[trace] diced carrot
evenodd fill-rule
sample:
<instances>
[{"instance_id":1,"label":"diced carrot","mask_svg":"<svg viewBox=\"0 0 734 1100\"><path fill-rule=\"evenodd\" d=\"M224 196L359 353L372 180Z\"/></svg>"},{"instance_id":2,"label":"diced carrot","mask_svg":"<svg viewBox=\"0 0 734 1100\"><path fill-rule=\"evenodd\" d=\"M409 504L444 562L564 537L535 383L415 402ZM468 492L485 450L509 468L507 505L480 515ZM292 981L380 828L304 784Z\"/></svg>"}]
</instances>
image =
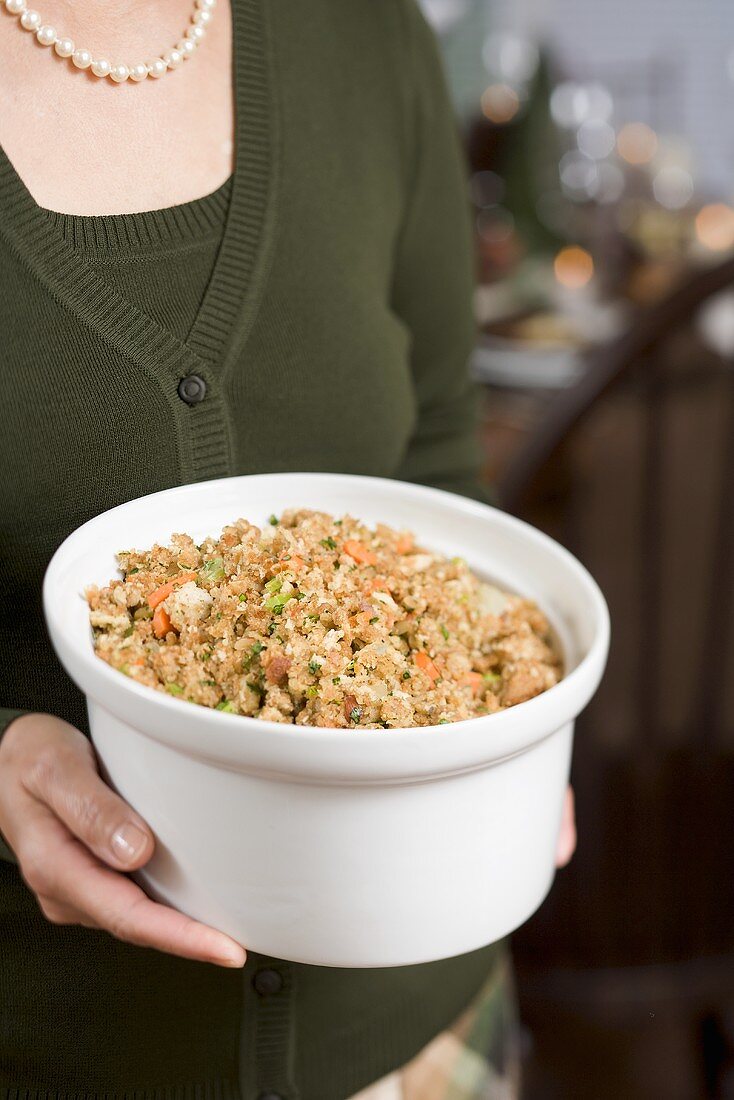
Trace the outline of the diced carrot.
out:
<instances>
[{"instance_id":1,"label":"diced carrot","mask_svg":"<svg viewBox=\"0 0 734 1100\"><path fill-rule=\"evenodd\" d=\"M344 544L344 551L357 562L362 564L373 565L377 564L377 558L375 554L357 540L347 540Z\"/></svg>"},{"instance_id":2,"label":"diced carrot","mask_svg":"<svg viewBox=\"0 0 734 1100\"><path fill-rule=\"evenodd\" d=\"M161 606L156 606L153 617L153 632L157 638L163 638L171 630L172 626L171 620L165 608Z\"/></svg>"},{"instance_id":3,"label":"diced carrot","mask_svg":"<svg viewBox=\"0 0 734 1100\"><path fill-rule=\"evenodd\" d=\"M470 671L463 677L461 682L471 687L474 694L478 694L484 685L484 678L479 672Z\"/></svg>"},{"instance_id":4,"label":"diced carrot","mask_svg":"<svg viewBox=\"0 0 734 1100\"><path fill-rule=\"evenodd\" d=\"M417 651L414 656L414 660L416 665L429 676L432 681L439 679L441 675L440 671L432 659L424 651Z\"/></svg>"},{"instance_id":5,"label":"diced carrot","mask_svg":"<svg viewBox=\"0 0 734 1100\"><path fill-rule=\"evenodd\" d=\"M379 577L375 577L369 581L367 587L369 592L382 591L389 592L389 586L385 578Z\"/></svg>"},{"instance_id":6,"label":"diced carrot","mask_svg":"<svg viewBox=\"0 0 734 1100\"><path fill-rule=\"evenodd\" d=\"M195 580L197 576L196 572L182 573L160 586L152 592L148 598L148 603L151 609L154 609L169 596L171 595L176 586L180 585L192 580Z\"/></svg>"},{"instance_id":7,"label":"diced carrot","mask_svg":"<svg viewBox=\"0 0 734 1100\"><path fill-rule=\"evenodd\" d=\"M396 542L396 551L400 554L407 554L413 547L413 539L411 535L401 535Z\"/></svg>"},{"instance_id":8,"label":"diced carrot","mask_svg":"<svg viewBox=\"0 0 734 1100\"><path fill-rule=\"evenodd\" d=\"M306 566L304 560L297 555L293 555L288 558L274 563L271 571L276 574L287 571L298 572Z\"/></svg>"}]
</instances>

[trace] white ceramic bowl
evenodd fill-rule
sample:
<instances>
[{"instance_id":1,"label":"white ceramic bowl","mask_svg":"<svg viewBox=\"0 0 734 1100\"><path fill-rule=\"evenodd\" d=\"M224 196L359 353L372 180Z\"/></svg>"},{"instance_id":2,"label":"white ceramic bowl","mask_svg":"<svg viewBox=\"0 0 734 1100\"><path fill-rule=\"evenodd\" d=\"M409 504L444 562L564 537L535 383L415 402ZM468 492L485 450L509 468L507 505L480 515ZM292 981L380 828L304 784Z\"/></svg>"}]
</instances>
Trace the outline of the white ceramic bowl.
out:
<instances>
[{"instance_id":1,"label":"white ceramic bowl","mask_svg":"<svg viewBox=\"0 0 734 1100\"><path fill-rule=\"evenodd\" d=\"M609 629L605 601L588 573L567 551L534 529L494 509L436 490L388 480L326 474L276 474L225 479L175 488L125 503L87 522L68 537L51 559L44 582L44 607L51 639L67 672L87 695L91 734L106 777L152 826L158 840L155 855L139 878L152 895L232 935L253 950L289 960L334 966L371 967L418 963L467 952L498 939L523 923L544 899L554 876L554 853L570 759L574 719L593 695L605 666ZM270 514L297 505L412 529L422 543L449 556L462 555L477 573L539 601L563 643L566 677L543 695L501 713L448 725L400 730L335 730L276 724L202 708L145 688L115 671L94 655L83 588L117 576L116 550L145 547L183 530L199 541L238 516L262 524Z\"/></svg>"}]
</instances>

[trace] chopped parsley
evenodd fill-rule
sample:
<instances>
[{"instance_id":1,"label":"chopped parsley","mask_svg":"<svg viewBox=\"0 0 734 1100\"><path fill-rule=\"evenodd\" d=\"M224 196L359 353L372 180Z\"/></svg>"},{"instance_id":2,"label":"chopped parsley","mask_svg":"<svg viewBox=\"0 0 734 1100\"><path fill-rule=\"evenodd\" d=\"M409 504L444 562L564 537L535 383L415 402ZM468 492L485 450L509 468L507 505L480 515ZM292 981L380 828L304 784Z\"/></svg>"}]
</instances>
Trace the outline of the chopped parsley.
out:
<instances>
[{"instance_id":1,"label":"chopped parsley","mask_svg":"<svg viewBox=\"0 0 734 1100\"><path fill-rule=\"evenodd\" d=\"M318 675L321 669L321 663L318 661L313 659L309 661L308 667L309 671L313 676Z\"/></svg>"},{"instance_id":2,"label":"chopped parsley","mask_svg":"<svg viewBox=\"0 0 734 1100\"><path fill-rule=\"evenodd\" d=\"M306 688L305 693L307 698L314 698L318 696L319 689L317 685L311 685Z\"/></svg>"},{"instance_id":3,"label":"chopped parsley","mask_svg":"<svg viewBox=\"0 0 734 1100\"><path fill-rule=\"evenodd\" d=\"M238 598L240 603L241 602L246 602L247 599L247 595L245 593L241 593Z\"/></svg>"},{"instance_id":4,"label":"chopped parsley","mask_svg":"<svg viewBox=\"0 0 734 1100\"><path fill-rule=\"evenodd\" d=\"M406 669L402 674L402 678L403 680L407 680L411 679L411 673Z\"/></svg>"},{"instance_id":5,"label":"chopped parsley","mask_svg":"<svg viewBox=\"0 0 734 1100\"><path fill-rule=\"evenodd\" d=\"M360 722L362 715L362 707L356 706L351 709L349 717L351 721L357 724Z\"/></svg>"},{"instance_id":6,"label":"chopped parsley","mask_svg":"<svg viewBox=\"0 0 734 1100\"><path fill-rule=\"evenodd\" d=\"M255 642L252 646L248 655L242 660L242 671L248 671L250 668L256 656L266 648L261 642Z\"/></svg>"},{"instance_id":7,"label":"chopped parsley","mask_svg":"<svg viewBox=\"0 0 734 1100\"><path fill-rule=\"evenodd\" d=\"M369 624L372 625L379 621L379 616L375 616L371 618L370 617Z\"/></svg>"},{"instance_id":8,"label":"chopped parsley","mask_svg":"<svg viewBox=\"0 0 734 1100\"><path fill-rule=\"evenodd\" d=\"M183 694L183 689L177 684L173 682L166 683L166 690L171 694L175 696L179 696Z\"/></svg>"},{"instance_id":9,"label":"chopped parsley","mask_svg":"<svg viewBox=\"0 0 734 1100\"><path fill-rule=\"evenodd\" d=\"M275 514L271 514L269 517L268 522L270 525L274 526L278 525L279 521Z\"/></svg>"},{"instance_id":10,"label":"chopped parsley","mask_svg":"<svg viewBox=\"0 0 734 1100\"><path fill-rule=\"evenodd\" d=\"M233 704L230 700L224 700L217 704L215 709L222 712L229 713L235 713L235 708Z\"/></svg>"},{"instance_id":11,"label":"chopped parsley","mask_svg":"<svg viewBox=\"0 0 734 1100\"><path fill-rule=\"evenodd\" d=\"M337 549L337 544L334 539L330 536L320 540L320 544L326 548L333 551Z\"/></svg>"},{"instance_id":12,"label":"chopped parsley","mask_svg":"<svg viewBox=\"0 0 734 1100\"><path fill-rule=\"evenodd\" d=\"M332 684L337 685L341 682L341 678L338 676L332 678Z\"/></svg>"},{"instance_id":13,"label":"chopped parsley","mask_svg":"<svg viewBox=\"0 0 734 1100\"><path fill-rule=\"evenodd\" d=\"M445 626L445 625L441 624L440 629L443 636L445 640L448 640L450 636L449 632Z\"/></svg>"},{"instance_id":14,"label":"chopped parsley","mask_svg":"<svg viewBox=\"0 0 734 1100\"><path fill-rule=\"evenodd\" d=\"M441 725L444 724L449 724L449 720L448 720L442 717L437 724Z\"/></svg>"},{"instance_id":15,"label":"chopped parsley","mask_svg":"<svg viewBox=\"0 0 734 1100\"><path fill-rule=\"evenodd\" d=\"M129 576L137 573L140 571L139 567L135 567L129 570L128 569L127 576Z\"/></svg>"}]
</instances>

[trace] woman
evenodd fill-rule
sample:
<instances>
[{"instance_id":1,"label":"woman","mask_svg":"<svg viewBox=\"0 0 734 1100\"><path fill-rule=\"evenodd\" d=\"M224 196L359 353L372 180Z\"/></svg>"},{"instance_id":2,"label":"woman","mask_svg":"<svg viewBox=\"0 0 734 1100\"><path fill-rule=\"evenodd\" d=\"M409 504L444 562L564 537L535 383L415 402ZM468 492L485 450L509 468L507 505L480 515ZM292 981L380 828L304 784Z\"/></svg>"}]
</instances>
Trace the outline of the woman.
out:
<instances>
[{"instance_id":1,"label":"woman","mask_svg":"<svg viewBox=\"0 0 734 1100\"><path fill-rule=\"evenodd\" d=\"M473 1083L465 1096L508 1096L512 1074L507 966L501 945L430 965L375 971L346 971L297 965L256 956L223 935L148 900L124 873L143 865L154 851L151 830L99 778L87 739L83 698L58 666L45 636L39 600L43 570L53 550L73 528L107 507L178 483L259 471L330 470L406 478L476 495L473 397L465 373L472 341L470 252L460 156L433 41L411 0L232 0L198 0L186 39L190 0L45 0L43 18L28 13L23 0L7 0L0 14L0 316L4 397L0 545L2 692L0 759L0 919L2 923L0 1084L34 1098L47 1095L343 1100L355 1093L442 1097L456 1074Z\"/></svg>"}]
</instances>

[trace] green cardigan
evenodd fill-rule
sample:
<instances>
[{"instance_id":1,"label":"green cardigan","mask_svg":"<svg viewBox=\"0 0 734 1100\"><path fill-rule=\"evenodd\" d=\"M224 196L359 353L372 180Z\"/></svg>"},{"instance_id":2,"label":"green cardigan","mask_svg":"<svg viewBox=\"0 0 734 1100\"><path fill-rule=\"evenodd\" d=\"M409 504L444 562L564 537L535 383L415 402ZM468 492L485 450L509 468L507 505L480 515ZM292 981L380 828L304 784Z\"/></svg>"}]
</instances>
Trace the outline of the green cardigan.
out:
<instances>
[{"instance_id":1,"label":"green cardigan","mask_svg":"<svg viewBox=\"0 0 734 1100\"><path fill-rule=\"evenodd\" d=\"M56 546L80 523L117 503L179 483L262 471L329 470L405 478L477 495L474 402L465 367L473 338L471 252L459 145L433 40L411 0L235 0L236 169L232 181L204 200L149 214L96 218L55 216L37 206L0 149L0 380L3 392L0 443L0 726L27 709L50 711L86 730L84 699L57 664L43 627L40 594L43 571ZM243 975L122 944L103 933L46 923L6 848L0 863L0 1086L24 1097L255 1098L263 1093L302 1100L342 1100L411 1057L466 1006L496 960L497 948L415 968L351 971L296 965L251 954ZM179 383L193 374L204 382L184 391L204 399L191 403L180 396ZM262 969L276 970L279 978L252 979Z\"/></svg>"}]
</instances>

